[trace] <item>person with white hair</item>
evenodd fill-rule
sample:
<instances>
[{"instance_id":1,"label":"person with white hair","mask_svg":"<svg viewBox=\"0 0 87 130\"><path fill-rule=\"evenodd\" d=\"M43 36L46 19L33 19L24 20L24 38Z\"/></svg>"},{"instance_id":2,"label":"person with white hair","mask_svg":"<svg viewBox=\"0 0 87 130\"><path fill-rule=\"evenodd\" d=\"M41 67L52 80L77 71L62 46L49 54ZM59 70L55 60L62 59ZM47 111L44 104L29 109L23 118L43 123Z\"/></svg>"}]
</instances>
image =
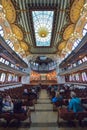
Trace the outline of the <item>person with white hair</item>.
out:
<instances>
[{"instance_id":1,"label":"person with white hair","mask_svg":"<svg viewBox=\"0 0 87 130\"><path fill-rule=\"evenodd\" d=\"M8 94L3 100L2 104L3 102L2 112L13 112L13 110L14 106L11 98Z\"/></svg>"},{"instance_id":2,"label":"person with white hair","mask_svg":"<svg viewBox=\"0 0 87 130\"><path fill-rule=\"evenodd\" d=\"M82 112L84 110L81 104L81 102L80 98L76 97L76 93L72 91L71 92L70 94L71 98L69 102L68 108L69 112L71 110L76 113L78 112Z\"/></svg>"},{"instance_id":3,"label":"person with white hair","mask_svg":"<svg viewBox=\"0 0 87 130\"><path fill-rule=\"evenodd\" d=\"M26 96L30 94L29 93L27 89L25 87L23 94L24 95Z\"/></svg>"}]
</instances>

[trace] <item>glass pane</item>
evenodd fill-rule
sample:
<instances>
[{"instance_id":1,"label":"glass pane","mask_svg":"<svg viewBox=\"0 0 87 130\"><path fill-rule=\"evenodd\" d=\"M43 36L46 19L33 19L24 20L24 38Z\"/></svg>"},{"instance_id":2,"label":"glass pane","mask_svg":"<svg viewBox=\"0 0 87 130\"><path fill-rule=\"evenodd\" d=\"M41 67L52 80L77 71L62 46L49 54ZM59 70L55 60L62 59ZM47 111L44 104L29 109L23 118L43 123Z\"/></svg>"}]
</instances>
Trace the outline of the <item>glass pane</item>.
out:
<instances>
[{"instance_id":1,"label":"glass pane","mask_svg":"<svg viewBox=\"0 0 87 130\"><path fill-rule=\"evenodd\" d=\"M4 35L4 32L2 26L0 26L0 34L3 38Z\"/></svg>"},{"instance_id":2,"label":"glass pane","mask_svg":"<svg viewBox=\"0 0 87 130\"><path fill-rule=\"evenodd\" d=\"M87 30L85 29L83 29L83 36L85 36L87 32Z\"/></svg>"},{"instance_id":3,"label":"glass pane","mask_svg":"<svg viewBox=\"0 0 87 130\"><path fill-rule=\"evenodd\" d=\"M87 22L84 27L86 30L87 28Z\"/></svg>"},{"instance_id":4,"label":"glass pane","mask_svg":"<svg viewBox=\"0 0 87 130\"><path fill-rule=\"evenodd\" d=\"M50 46L51 39L52 27L53 23L53 19L54 11L32 11L33 22L34 24L35 36L36 42L36 46Z\"/></svg>"},{"instance_id":5,"label":"glass pane","mask_svg":"<svg viewBox=\"0 0 87 130\"><path fill-rule=\"evenodd\" d=\"M5 73L2 73L1 76L0 81L3 82L5 81L5 77L6 77Z\"/></svg>"}]
</instances>

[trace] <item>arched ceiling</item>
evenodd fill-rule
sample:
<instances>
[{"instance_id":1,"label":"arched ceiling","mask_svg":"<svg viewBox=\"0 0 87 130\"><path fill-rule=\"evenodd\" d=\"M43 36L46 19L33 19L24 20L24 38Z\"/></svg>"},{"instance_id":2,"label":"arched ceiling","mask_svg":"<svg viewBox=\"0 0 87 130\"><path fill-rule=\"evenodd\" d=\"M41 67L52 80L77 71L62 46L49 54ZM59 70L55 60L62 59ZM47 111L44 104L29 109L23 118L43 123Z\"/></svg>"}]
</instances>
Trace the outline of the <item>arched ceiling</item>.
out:
<instances>
[{"instance_id":1,"label":"arched ceiling","mask_svg":"<svg viewBox=\"0 0 87 130\"><path fill-rule=\"evenodd\" d=\"M22 50L19 49L21 48L24 50L25 54L26 57L27 55L29 59L32 57L32 58L36 57L35 58L40 55L46 55L49 57L54 58L54 56L56 60L55 54L63 56L64 57L68 50L71 50L73 45L72 41L74 41L79 31L80 33L79 37L80 36L82 36L82 30L84 25L87 20L84 20L86 16L87 14L87 13L84 15L85 17L81 18L81 13L83 9L84 4L87 3L86 0L1 0L0 4L3 6L4 10L4 12L9 23L11 28L11 36L13 32L15 39L16 37L18 41L16 42L15 40L14 45L15 51L20 51L21 54ZM38 29L38 34L42 39L47 37L50 31L52 31L51 33L50 44L49 46L36 46L35 31L33 15L32 14L36 11L44 11L45 14L47 10L48 11L47 14L50 11L53 17L53 22L51 18L51 20L52 26L51 30L49 30L48 26L45 27L43 26L39 28ZM83 25L82 25L80 21L78 24L79 19L82 21ZM30 57L29 58L30 53L33 56ZM49 18L45 20L49 20L50 18L51 17L47 17ZM85 10L86 10L85 6L84 9ZM40 19L42 17L41 15Z\"/></svg>"},{"instance_id":2,"label":"arched ceiling","mask_svg":"<svg viewBox=\"0 0 87 130\"><path fill-rule=\"evenodd\" d=\"M69 13L70 8L73 2L73 0L47 0L49 1L45 0L11 0L11 1L13 4L16 11L16 22L15 20L16 25L21 26L24 34L24 39L28 44L30 51L33 54L51 54L56 53L58 49L58 45L59 45L62 39L62 34L64 30L65 27L70 24L70 20L68 16L67 12ZM32 16L31 17L32 13L31 12L36 10L43 11L47 10L49 11L53 10L54 12L53 23L52 36L51 43L49 47L39 47L35 46L35 40L34 35L35 35L33 30L32 27L33 27ZM48 32L45 28L42 32L42 30L39 30L39 35L47 35ZM13 25L12 23L13 32L17 33L19 32L15 31L17 27L14 29L15 24ZM44 34L40 34L44 31L46 33ZM20 35L17 35L19 39L20 41ZM3 1L2 3L4 4Z\"/></svg>"}]
</instances>

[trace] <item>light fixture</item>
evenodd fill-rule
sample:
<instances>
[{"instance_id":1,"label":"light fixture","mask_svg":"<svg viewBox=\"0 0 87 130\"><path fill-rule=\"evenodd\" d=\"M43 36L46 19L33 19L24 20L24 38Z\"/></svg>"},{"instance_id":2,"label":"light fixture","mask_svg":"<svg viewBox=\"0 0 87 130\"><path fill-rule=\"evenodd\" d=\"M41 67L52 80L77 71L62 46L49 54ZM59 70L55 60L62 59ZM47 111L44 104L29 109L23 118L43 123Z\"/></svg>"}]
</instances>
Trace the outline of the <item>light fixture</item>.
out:
<instances>
[{"instance_id":1,"label":"light fixture","mask_svg":"<svg viewBox=\"0 0 87 130\"><path fill-rule=\"evenodd\" d=\"M43 37L47 37L48 33L49 33L47 28L46 27L42 27L38 29L38 33L40 37L45 38Z\"/></svg>"}]
</instances>

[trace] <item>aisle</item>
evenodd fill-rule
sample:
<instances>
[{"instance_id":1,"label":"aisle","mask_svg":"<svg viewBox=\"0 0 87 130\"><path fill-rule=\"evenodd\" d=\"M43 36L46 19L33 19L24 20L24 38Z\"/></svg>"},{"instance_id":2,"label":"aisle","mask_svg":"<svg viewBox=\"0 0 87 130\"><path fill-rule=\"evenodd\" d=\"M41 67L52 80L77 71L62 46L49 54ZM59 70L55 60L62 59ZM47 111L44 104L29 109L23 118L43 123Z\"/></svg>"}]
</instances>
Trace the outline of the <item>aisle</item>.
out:
<instances>
[{"instance_id":1,"label":"aisle","mask_svg":"<svg viewBox=\"0 0 87 130\"><path fill-rule=\"evenodd\" d=\"M35 106L35 112L32 112L31 117L32 115L32 123L29 129L27 127L27 130L83 130L83 128L81 127L65 127L63 126L59 128L57 124L57 114L56 110L54 113L53 109L53 105L52 105L48 96L46 90L42 89L40 93L40 96L38 100L36 105ZM85 130L87 129L85 126L84 130Z\"/></svg>"},{"instance_id":2,"label":"aisle","mask_svg":"<svg viewBox=\"0 0 87 130\"><path fill-rule=\"evenodd\" d=\"M53 112L53 105L52 105L48 96L46 90L42 89L44 90L41 90L40 96L38 100L36 105L35 106L35 112L32 112L32 123L30 129L31 130L55 130L53 129L57 130L58 129L56 121L57 121L57 112Z\"/></svg>"}]
</instances>

